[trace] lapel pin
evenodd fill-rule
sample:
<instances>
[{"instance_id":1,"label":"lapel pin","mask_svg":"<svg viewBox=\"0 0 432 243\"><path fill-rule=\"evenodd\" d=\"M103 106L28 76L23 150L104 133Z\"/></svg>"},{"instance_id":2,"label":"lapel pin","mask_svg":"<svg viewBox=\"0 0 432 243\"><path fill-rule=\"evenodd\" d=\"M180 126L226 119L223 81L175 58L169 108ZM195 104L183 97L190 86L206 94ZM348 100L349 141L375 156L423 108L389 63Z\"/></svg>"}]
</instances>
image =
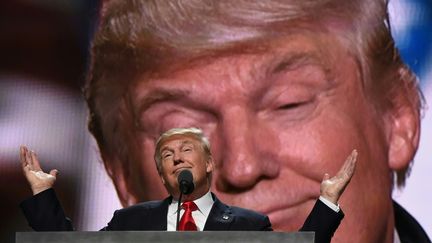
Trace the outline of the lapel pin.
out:
<instances>
[{"instance_id":1,"label":"lapel pin","mask_svg":"<svg viewBox=\"0 0 432 243\"><path fill-rule=\"evenodd\" d=\"M223 214L222 219L227 220L229 219L229 216L228 215L224 215Z\"/></svg>"}]
</instances>

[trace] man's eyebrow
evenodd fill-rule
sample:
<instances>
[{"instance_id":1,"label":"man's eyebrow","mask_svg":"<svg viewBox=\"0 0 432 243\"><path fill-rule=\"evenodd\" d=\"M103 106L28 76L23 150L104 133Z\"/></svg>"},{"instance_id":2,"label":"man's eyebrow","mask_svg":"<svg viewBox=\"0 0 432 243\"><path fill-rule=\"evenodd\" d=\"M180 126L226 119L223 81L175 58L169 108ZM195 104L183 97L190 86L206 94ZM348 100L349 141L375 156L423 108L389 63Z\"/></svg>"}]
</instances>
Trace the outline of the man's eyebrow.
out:
<instances>
[{"instance_id":1,"label":"man's eyebrow","mask_svg":"<svg viewBox=\"0 0 432 243\"><path fill-rule=\"evenodd\" d=\"M190 91L186 90L174 89L170 89L158 87L156 88L150 88L150 89L147 93L142 99L138 101L138 109L136 114L140 114L144 111L146 110L154 104L160 101L174 100L179 98L186 97L189 95Z\"/></svg>"},{"instance_id":2,"label":"man's eyebrow","mask_svg":"<svg viewBox=\"0 0 432 243\"><path fill-rule=\"evenodd\" d=\"M182 142L181 145L182 146L189 145L193 145L193 143L191 141L187 140L186 140Z\"/></svg>"},{"instance_id":3,"label":"man's eyebrow","mask_svg":"<svg viewBox=\"0 0 432 243\"><path fill-rule=\"evenodd\" d=\"M161 154L166 151L172 151L172 149L171 149L167 146L166 145L164 146L160 149L160 154Z\"/></svg>"},{"instance_id":4,"label":"man's eyebrow","mask_svg":"<svg viewBox=\"0 0 432 243\"><path fill-rule=\"evenodd\" d=\"M278 57L274 60L267 66L267 73L269 74L282 72L300 67L304 65L317 65L322 66L326 69L324 64L319 56L314 52L297 52L293 53L289 53Z\"/></svg>"},{"instance_id":5,"label":"man's eyebrow","mask_svg":"<svg viewBox=\"0 0 432 243\"><path fill-rule=\"evenodd\" d=\"M161 155L164 151L172 151L172 149L166 145L164 145L160 150ZM181 147L185 146L186 145L193 145L193 142L189 141L190 140L185 140L184 142L183 140L180 146Z\"/></svg>"}]
</instances>

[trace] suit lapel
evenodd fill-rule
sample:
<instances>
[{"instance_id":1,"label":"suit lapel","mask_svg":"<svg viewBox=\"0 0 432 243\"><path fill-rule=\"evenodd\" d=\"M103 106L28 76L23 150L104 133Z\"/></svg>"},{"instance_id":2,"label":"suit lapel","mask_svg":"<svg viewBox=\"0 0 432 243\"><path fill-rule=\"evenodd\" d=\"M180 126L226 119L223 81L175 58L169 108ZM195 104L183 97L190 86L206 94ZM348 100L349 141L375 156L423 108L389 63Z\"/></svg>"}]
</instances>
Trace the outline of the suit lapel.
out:
<instances>
[{"instance_id":1,"label":"suit lapel","mask_svg":"<svg viewBox=\"0 0 432 243\"><path fill-rule=\"evenodd\" d=\"M401 242L431 242L426 233L419 223L401 206L393 200L394 213L395 217L395 226Z\"/></svg>"},{"instance_id":2,"label":"suit lapel","mask_svg":"<svg viewBox=\"0 0 432 243\"><path fill-rule=\"evenodd\" d=\"M212 196L214 200L214 203L208 217L205 225L204 228L205 231L227 231L229 230L234 219L234 216L231 211L229 206L225 204L218 200L218 199L212 192Z\"/></svg>"}]
</instances>

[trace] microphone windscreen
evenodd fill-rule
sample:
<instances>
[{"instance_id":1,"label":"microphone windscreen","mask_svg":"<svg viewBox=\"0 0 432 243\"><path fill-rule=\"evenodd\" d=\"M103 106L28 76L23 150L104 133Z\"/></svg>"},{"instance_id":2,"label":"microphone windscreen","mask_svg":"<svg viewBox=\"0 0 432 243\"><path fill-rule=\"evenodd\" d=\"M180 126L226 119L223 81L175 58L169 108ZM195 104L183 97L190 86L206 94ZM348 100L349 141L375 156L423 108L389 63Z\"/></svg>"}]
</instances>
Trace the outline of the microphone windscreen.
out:
<instances>
[{"instance_id":1,"label":"microphone windscreen","mask_svg":"<svg viewBox=\"0 0 432 243\"><path fill-rule=\"evenodd\" d=\"M178 179L178 183L181 184L182 182L191 183L193 182L193 176L191 172L189 171L191 170L182 170L179 174Z\"/></svg>"},{"instance_id":2,"label":"microphone windscreen","mask_svg":"<svg viewBox=\"0 0 432 243\"><path fill-rule=\"evenodd\" d=\"M194 189L193 176L190 170L182 170L179 174L178 178L178 182L179 186L181 192L186 195L191 193Z\"/></svg>"}]
</instances>

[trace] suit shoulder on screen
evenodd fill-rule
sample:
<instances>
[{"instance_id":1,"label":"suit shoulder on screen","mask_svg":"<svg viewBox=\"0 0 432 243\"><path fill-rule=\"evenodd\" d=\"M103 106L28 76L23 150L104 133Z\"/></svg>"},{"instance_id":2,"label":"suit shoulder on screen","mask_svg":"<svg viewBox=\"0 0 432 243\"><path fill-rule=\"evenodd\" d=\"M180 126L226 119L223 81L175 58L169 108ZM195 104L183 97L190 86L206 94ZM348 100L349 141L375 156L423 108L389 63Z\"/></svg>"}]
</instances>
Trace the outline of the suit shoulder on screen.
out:
<instances>
[{"instance_id":1,"label":"suit shoulder on screen","mask_svg":"<svg viewBox=\"0 0 432 243\"><path fill-rule=\"evenodd\" d=\"M243 208L232 206L228 206L230 210L235 217L236 223L232 226L235 228L231 229L232 230L272 230L272 227L269 219L268 216L258 212L251 210ZM237 229L234 227L238 226L241 228Z\"/></svg>"},{"instance_id":2,"label":"suit shoulder on screen","mask_svg":"<svg viewBox=\"0 0 432 243\"><path fill-rule=\"evenodd\" d=\"M244 208L233 206L229 206L229 207L236 216L250 218L262 219L267 217L267 216L259 212Z\"/></svg>"}]
</instances>

